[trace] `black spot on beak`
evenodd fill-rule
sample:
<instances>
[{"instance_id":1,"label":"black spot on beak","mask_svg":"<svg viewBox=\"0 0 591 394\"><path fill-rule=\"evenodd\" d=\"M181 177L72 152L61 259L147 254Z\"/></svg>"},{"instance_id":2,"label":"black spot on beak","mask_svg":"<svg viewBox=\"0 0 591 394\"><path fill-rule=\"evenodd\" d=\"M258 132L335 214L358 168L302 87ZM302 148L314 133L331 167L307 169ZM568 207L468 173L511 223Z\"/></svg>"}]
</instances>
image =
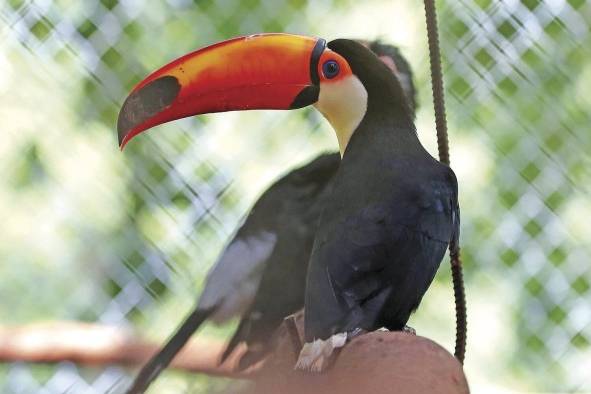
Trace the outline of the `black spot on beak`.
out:
<instances>
[{"instance_id":1,"label":"black spot on beak","mask_svg":"<svg viewBox=\"0 0 591 394\"><path fill-rule=\"evenodd\" d=\"M131 94L125 101L119 114L117 123L118 139L120 146L127 134L135 127L146 121L163 110L170 106L177 96L181 88L177 78L170 76L164 76L149 83Z\"/></svg>"},{"instance_id":2,"label":"black spot on beak","mask_svg":"<svg viewBox=\"0 0 591 394\"><path fill-rule=\"evenodd\" d=\"M315 85L311 85L306 87L298 94L290 105L290 109L296 109L305 107L314 103L318 101L319 94L320 90L319 86Z\"/></svg>"}]
</instances>

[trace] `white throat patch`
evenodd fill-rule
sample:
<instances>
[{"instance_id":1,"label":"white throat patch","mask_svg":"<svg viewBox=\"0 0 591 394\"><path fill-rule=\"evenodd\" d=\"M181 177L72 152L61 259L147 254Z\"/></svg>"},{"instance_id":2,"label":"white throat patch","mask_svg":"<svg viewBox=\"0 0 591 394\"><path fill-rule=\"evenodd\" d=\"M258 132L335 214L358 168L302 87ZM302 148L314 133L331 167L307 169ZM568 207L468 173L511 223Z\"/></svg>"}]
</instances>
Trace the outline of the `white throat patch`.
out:
<instances>
[{"instance_id":1,"label":"white throat patch","mask_svg":"<svg viewBox=\"0 0 591 394\"><path fill-rule=\"evenodd\" d=\"M348 143L354 131L359 125L367 110L367 101L368 95L366 90L362 83L354 74L341 80L335 81L321 82L320 87L319 99L314 105L325 117L330 123L334 129L338 140L341 156L342 157L346 149Z\"/></svg>"}]
</instances>

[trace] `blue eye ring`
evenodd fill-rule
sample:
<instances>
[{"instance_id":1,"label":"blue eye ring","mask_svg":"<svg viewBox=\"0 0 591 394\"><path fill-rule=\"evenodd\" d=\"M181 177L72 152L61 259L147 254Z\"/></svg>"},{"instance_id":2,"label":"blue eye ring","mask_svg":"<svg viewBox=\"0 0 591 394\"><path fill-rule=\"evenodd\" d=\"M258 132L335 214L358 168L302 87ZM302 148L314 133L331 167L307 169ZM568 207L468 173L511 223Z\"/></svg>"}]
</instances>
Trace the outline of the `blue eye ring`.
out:
<instances>
[{"instance_id":1,"label":"blue eye ring","mask_svg":"<svg viewBox=\"0 0 591 394\"><path fill-rule=\"evenodd\" d=\"M322 68L323 74L327 79L331 79L335 77L339 74L340 70L340 67L337 61L333 60L328 60L323 64Z\"/></svg>"}]
</instances>

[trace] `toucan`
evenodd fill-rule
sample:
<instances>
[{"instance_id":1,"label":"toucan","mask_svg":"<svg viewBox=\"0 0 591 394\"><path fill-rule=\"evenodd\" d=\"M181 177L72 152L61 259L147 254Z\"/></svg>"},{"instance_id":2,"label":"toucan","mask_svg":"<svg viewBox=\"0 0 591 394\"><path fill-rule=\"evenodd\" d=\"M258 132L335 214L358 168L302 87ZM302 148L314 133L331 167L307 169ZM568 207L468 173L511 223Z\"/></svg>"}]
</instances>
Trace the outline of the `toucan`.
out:
<instances>
[{"instance_id":1,"label":"toucan","mask_svg":"<svg viewBox=\"0 0 591 394\"><path fill-rule=\"evenodd\" d=\"M273 346L277 331L284 318L303 308L305 284L308 263L322 207L332 192L332 180L338 168L341 158L338 152L322 154L307 164L288 173L268 188L261 196L247 216L238 233L229 244L227 251L231 250L233 244L243 241L242 234L246 232L269 232L275 235L271 253L254 256L256 249L251 249L247 259L244 255L235 260L225 258L226 252L212 270L205 286L206 292L212 282L219 286L223 283L227 284L223 297L229 297L235 294L235 290L258 283L249 307L240 313L241 321L221 358L222 363L241 341L249 345L239 360L238 368L244 369L263 358ZM414 116L416 105L416 93L410 66L398 48L380 41L357 40L375 53L391 70L401 83L409 106ZM234 276L230 272L238 269L235 264L241 264L241 260L256 261L256 265L233 287L225 278ZM248 297L241 293L241 299Z\"/></svg>"},{"instance_id":2,"label":"toucan","mask_svg":"<svg viewBox=\"0 0 591 394\"><path fill-rule=\"evenodd\" d=\"M340 163L340 154L336 152L322 154L307 164L290 172L271 185L259 198L208 274L203 291L193 311L177 330L177 335L173 335L149 365L154 366L168 364L175 355L168 350L172 348L179 350L204 320L209 319L218 324L227 322L230 318L241 317L240 323L219 362L224 361L241 341L249 345L239 361L239 368L244 369L263 358L273 345L277 329L285 317L303 308L305 283L309 258L320 213L325 199L329 198L332 187L332 179ZM370 48L395 74L403 87L410 108L414 113L416 106L416 93L410 66L398 48L380 41L355 40ZM205 310L211 310L211 315L200 314L200 319L194 319L193 315ZM220 307L214 312L209 307L219 303ZM287 274L290 279L287 283L283 280Z\"/></svg>"},{"instance_id":3,"label":"toucan","mask_svg":"<svg viewBox=\"0 0 591 394\"><path fill-rule=\"evenodd\" d=\"M297 365L301 369L318 370L325 365L326 349L341 346L348 334L357 330L372 330L378 328L401 329L429 286L447 247L456 248L459 231L459 210L457 200L457 183L452 170L431 157L418 140L411 112L400 83L383 63L368 49L355 41L339 39L327 43L322 39L284 34L263 34L233 39L199 50L176 60L152 74L137 86L124 103L117 123L121 148L133 137L146 129L168 121L198 114L249 109L293 109L314 105L328 120L336 131L342 161L336 172L330 197L322 207L307 274L305 309L305 345ZM209 309L193 315L195 321L221 306L214 305ZM160 370L135 380L151 381ZM145 384L134 391L140 393Z\"/></svg>"}]
</instances>

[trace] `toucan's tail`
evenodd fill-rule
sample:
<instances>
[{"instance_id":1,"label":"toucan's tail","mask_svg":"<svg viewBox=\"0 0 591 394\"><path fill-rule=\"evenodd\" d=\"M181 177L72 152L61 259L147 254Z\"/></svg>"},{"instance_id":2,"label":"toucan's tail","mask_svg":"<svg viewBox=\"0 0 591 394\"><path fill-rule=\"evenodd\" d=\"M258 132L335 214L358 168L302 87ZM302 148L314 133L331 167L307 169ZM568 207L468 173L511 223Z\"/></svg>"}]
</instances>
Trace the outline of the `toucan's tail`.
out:
<instances>
[{"instance_id":1,"label":"toucan's tail","mask_svg":"<svg viewBox=\"0 0 591 394\"><path fill-rule=\"evenodd\" d=\"M215 307L203 310L196 307L180 326L175 333L161 349L157 354L152 357L148 363L144 365L139 373L136 377L131 387L127 390L126 394L140 394L145 392L149 386L170 363L186 343L192 335L207 318L211 313L215 311Z\"/></svg>"}]
</instances>

